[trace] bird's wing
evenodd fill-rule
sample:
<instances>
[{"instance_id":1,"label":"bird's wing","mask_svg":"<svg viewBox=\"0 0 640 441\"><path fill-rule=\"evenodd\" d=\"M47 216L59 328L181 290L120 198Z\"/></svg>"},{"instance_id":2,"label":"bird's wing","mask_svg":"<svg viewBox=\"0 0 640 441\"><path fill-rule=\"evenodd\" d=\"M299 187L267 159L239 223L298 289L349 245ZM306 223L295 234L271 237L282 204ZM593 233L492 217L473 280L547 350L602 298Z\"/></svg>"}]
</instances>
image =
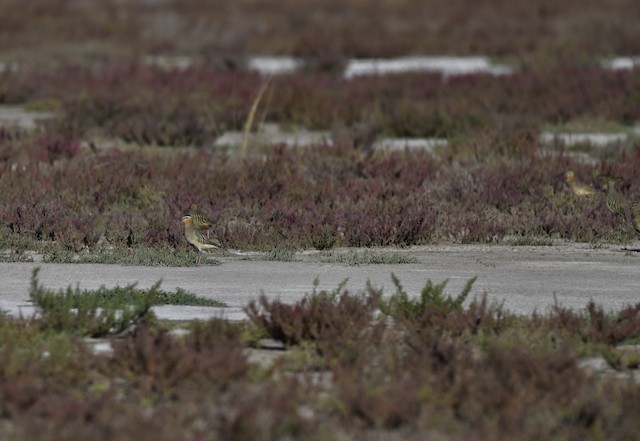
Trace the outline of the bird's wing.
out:
<instances>
[{"instance_id":1,"label":"bird's wing","mask_svg":"<svg viewBox=\"0 0 640 441\"><path fill-rule=\"evenodd\" d=\"M210 245L217 248L223 248L221 243L220 242L220 241L213 237L209 238L197 232L196 231L196 235L199 242L206 245Z\"/></svg>"}]
</instances>

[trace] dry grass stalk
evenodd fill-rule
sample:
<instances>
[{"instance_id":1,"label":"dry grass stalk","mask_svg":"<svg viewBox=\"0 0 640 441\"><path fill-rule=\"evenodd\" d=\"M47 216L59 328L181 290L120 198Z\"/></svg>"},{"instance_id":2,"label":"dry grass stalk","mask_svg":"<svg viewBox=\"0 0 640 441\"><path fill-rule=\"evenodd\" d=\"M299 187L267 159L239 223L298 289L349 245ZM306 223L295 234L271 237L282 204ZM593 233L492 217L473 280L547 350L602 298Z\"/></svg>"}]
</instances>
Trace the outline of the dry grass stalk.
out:
<instances>
[{"instance_id":1,"label":"dry grass stalk","mask_svg":"<svg viewBox=\"0 0 640 441\"><path fill-rule=\"evenodd\" d=\"M263 83L260 88L251 108L244 126L243 133L243 140L241 148L241 158L245 158L248 143L248 139L255 117L257 110L263 95L268 88L272 81L273 76L269 76Z\"/></svg>"}]
</instances>

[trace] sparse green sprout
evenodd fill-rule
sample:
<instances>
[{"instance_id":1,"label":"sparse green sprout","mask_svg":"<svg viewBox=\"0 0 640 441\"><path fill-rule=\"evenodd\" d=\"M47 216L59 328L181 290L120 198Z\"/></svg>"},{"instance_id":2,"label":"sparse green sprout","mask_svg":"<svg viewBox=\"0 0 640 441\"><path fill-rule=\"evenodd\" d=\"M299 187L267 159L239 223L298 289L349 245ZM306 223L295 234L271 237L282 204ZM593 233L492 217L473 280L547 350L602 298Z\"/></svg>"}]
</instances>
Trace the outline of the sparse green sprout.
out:
<instances>
[{"instance_id":1,"label":"sparse green sprout","mask_svg":"<svg viewBox=\"0 0 640 441\"><path fill-rule=\"evenodd\" d=\"M295 253L294 251L280 248L274 248L266 253L263 259L267 261L274 261L291 262L296 260Z\"/></svg>"},{"instance_id":2,"label":"sparse green sprout","mask_svg":"<svg viewBox=\"0 0 640 441\"><path fill-rule=\"evenodd\" d=\"M154 305L177 305L194 306L217 307L227 307L226 303L219 300L203 297L187 291L181 288L177 288L175 292L169 292L161 290L156 290L154 297L152 300Z\"/></svg>"},{"instance_id":3,"label":"sparse green sprout","mask_svg":"<svg viewBox=\"0 0 640 441\"><path fill-rule=\"evenodd\" d=\"M348 252L340 253L335 252L321 253L319 258L321 262L328 263L340 263L350 265L387 264L385 265L396 264L409 264L419 262L416 258L395 252L387 252L366 250L362 251L349 250Z\"/></svg>"},{"instance_id":4,"label":"sparse green sprout","mask_svg":"<svg viewBox=\"0 0 640 441\"><path fill-rule=\"evenodd\" d=\"M329 291L325 290L318 291L319 283L319 278L317 275L314 279L312 292L305 295L305 297L310 303L317 302L321 302L325 301L334 304L338 301L340 294L345 291L345 287L349 279L347 278L343 279L334 290Z\"/></svg>"}]
</instances>

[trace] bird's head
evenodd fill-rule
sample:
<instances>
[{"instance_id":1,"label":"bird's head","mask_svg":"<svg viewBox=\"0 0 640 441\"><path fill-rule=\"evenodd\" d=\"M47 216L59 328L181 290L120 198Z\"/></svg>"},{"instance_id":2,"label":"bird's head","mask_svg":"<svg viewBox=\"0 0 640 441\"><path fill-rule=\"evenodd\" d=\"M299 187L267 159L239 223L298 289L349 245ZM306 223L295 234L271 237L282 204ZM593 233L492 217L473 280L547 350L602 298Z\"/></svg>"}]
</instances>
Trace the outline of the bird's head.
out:
<instances>
[{"instance_id":1,"label":"bird's head","mask_svg":"<svg viewBox=\"0 0 640 441\"><path fill-rule=\"evenodd\" d=\"M182 221L183 224L186 225L191 224L192 220L192 217L189 215L185 215L187 216L183 216Z\"/></svg>"},{"instance_id":2,"label":"bird's head","mask_svg":"<svg viewBox=\"0 0 640 441\"><path fill-rule=\"evenodd\" d=\"M574 172L572 171L567 171L566 174L566 182L568 183L572 183L574 180Z\"/></svg>"}]
</instances>

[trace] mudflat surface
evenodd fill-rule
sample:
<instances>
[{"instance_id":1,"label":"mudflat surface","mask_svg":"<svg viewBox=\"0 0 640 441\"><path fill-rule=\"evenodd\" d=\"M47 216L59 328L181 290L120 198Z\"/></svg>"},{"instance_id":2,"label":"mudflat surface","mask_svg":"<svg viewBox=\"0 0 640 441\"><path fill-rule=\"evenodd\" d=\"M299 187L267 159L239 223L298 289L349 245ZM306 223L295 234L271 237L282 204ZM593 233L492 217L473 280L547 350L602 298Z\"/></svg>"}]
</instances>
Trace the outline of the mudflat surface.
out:
<instances>
[{"instance_id":1,"label":"mudflat surface","mask_svg":"<svg viewBox=\"0 0 640 441\"><path fill-rule=\"evenodd\" d=\"M408 294L417 295L428 279L436 283L449 279L446 292L452 295L458 294L470 277L478 276L472 290L472 296L487 294L490 299L503 302L509 311L528 314L535 310L544 311L557 300L562 305L574 308L584 307L590 299L610 310L640 302L640 254L619 245L591 246L587 244L565 244L544 247L489 245L450 245L414 247L403 249L379 249L358 251L407 255L418 263L351 265L321 262L321 258L327 260L327 255L316 252L299 253L293 262L247 260L247 256L231 256L220 258L222 265L182 268L122 266L118 265L21 263L0 263L0 308L14 312L30 313L28 294L31 272L36 267L40 267L40 283L49 288L65 288L70 285L88 289L137 283L140 288L147 288L162 279L161 289L171 291L179 287L196 294L224 301L229 307L225 309L167 306L155 308L159 316L170 319L204 318L222 315L231 319L242 318L241 307L264 292L268 297L293 302L312 290L315 277L319 279L319 289L335 289L343 280L348 279L346 287L352 291L363 290L368 280L376 287L383 287L386 295L395 291L390 274L396 274ZM353 253L353 250L334 250L331 254Z\"/></svg>"}]
</instances>

